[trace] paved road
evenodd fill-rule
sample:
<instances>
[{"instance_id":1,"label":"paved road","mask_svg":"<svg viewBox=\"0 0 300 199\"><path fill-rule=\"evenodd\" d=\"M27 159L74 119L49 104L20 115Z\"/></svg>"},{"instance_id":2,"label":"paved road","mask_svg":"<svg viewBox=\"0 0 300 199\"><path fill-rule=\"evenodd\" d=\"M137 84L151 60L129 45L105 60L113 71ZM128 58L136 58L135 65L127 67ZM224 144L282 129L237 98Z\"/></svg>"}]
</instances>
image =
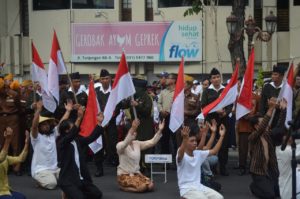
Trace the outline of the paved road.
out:
<instances>
[{"instance_id":1,"label":"paved road","mask_svg":"<svg viewBox=\"0 0 300 199\"><path fill-rule=\"evenodd\" d=\"M147 199L154 199L158 198L169 199L179 198L179 194L177 186L177 182L176 171L172 170L168 170L168 180L167 184L163 183L163 176L158 176L154 177L154 180L156 187L155 191L150 193L137 194L131 193L126 193L119 190L117 185L116 178L116 168L106 167L105 170L105 176L98 178L93 179L96 185L102 190L104 195L104 199L136 199L140 198ZM248 186L250 182L250 175L242 176L242 177L237 175L237 171L232 169L232 168L236 161L236 152L231 152L230 163L230 176L226 177L217 176L217 182L222 183L222 193L225 198L234 199L253 199L248 189ZM56 199L60 198L60 190L52 190L54 191L44 190L36 187L36 185L32 178L26 175L20 176L22 177L17 177L12 174L9 177L11 187L15 190L24 193L28 199ZM94 172L94 167L92 164L90 166L92 175Z\"/></svg>"}]
</instances>

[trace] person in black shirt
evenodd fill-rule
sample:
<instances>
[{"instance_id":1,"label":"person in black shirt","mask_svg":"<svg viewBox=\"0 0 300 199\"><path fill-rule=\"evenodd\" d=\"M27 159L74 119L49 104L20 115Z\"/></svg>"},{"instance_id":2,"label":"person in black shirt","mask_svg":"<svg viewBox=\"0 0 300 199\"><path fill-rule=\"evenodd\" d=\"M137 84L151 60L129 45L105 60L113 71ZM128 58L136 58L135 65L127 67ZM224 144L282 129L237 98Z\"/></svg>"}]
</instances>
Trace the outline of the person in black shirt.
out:
<instances>
[{"instance_id":1,"label":"person in black shirt","mask_svg":"<svg viewBox=\"0 0 300 199\"><path fill-rule=\"evenodd\" d=\"M60 135L57 140L58 156L58 165L61 169L59 175L58 184L68 199L102 199L102 192L94 185L87 166L84 156L82 148L87 146L94 141L101 135L102 135L104 130L101 126L104 117L102 113L99 113L97 117L98 124L93 131L90 136L86 137L82 137L78 135L80 130L79 131L80 124L84 114L83 107L79 106L77 113L77 118L74 124L71 120L63 120L59 126L59 131Z\"/></svg>"},{"instance_id":2,"label":"person in black shirt","mask_svg":"<svg viewBox=\"0 0 300 199\"><path fill-rule=\"evenodd\" d=\"M201 100L201 107L203 108L214 101L215 100L219 97L225 87L221 84L221 75L219 71L215 68L213 68L210 73L210 77L211 85L206 89L203 92ZM224 108L215 112L208 114L206 118L205 119L210 122L213 118L214 119L218 122L218 128L220 124L224 124L227 130L228 128L228 120L229 122L228 116L232 111L232 109L233 105L229 105ZM228 151L229 133L227 133L224 138L221 149L220 150L218 154L220 169L220 174L226 176L230 175L229 174L226 168L226 167L228 160Z\"/></svg>"}]
</instances>

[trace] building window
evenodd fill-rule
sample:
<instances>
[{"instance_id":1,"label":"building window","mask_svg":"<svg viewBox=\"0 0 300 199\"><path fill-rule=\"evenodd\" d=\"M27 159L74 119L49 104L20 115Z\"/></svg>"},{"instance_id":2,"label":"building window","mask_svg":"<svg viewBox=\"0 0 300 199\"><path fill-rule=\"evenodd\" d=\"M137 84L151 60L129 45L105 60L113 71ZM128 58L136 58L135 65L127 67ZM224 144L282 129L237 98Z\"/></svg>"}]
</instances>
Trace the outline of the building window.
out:
<instances>
[{"instance_id":1,"label":"building window","mask_svg":"<svg viewBox=\"0 0 300 199\"><path fill-rule=\"evenodd\" d=\"M114 1L112 0L33 0L33 10L49 10L66 9L70 9L70 4L72 1L72 8L77 9L113 9L114 7Z\"/></svg>"},{"instance_id":2,"label":"building window","mask_svg":"<svg viewBox=\"0 0 300 199\"><path fill-rule=\"evenodd\" d=\"M191 6L193 1L191 0L158 0L158 6L159 8L174 7L189 6Z\"/></svg>"},{"instance_id":3,"label":"building window","mask_svg":"<svg viewBox=\"0 0 300 199\"><path fill-rule=\"evenodd\" d=\"M256 23L256 27L257 26L262 29L263 13L262 4L262 0L254 0L254 18Z\"/></svg>"},{"instance_id":4,"label":"building window","mask_svg":"<svg viewBox=\"0 0 300 199\"><path fill-rule=\"evenodd\" d=\"M294 6L299 6L300 4L300 0L294 0Z\"/></svg>"},{"instance_id":5,"label":"building window","mask_svg":"<svg viewBox=\"0 0 300 199\"><path fill-rule=\"evenodd\" d=\"M151 0L146 0L146 8L153 8L153 1Z\"/></svg>"},{"instance_id":6,"label":"building window","mask_svg":"<svg viewBox=\"0 0 300 199\"><path fill-rule=\"evenodd\" d=\"M65 9L69 9L70 7L70 0L33 0L33 10L50 10Z\"/></svg>"},{"instance_id":7,"label":"building window","mask_svg":"<svg viewBox=\"0 0 300 199\"><path fill-rule=\"evenodd\" d=\"M131 4L131 0L123 0L122 5L123 8L131 8L132 2Z\"/></svg>"},{"instance_id":8,"label":"building window","mask_svg":"<svg viewBox=\"0 0 300 199\"><path fill-rule=\"evenodd\" d=\"M285 0L277 0L277 31L289 31L289 1Z\"/></svg>"}]
</instances>

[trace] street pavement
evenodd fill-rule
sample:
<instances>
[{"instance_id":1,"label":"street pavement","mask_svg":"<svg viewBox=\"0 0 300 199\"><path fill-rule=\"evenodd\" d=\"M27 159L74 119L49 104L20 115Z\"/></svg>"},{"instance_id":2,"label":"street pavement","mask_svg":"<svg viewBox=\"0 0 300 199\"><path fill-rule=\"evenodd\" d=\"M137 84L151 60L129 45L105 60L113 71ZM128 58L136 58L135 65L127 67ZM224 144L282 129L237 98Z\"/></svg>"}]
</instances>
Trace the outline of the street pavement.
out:
<instances>
[{"instance_id":1,"label":"street pavement","mask_svg":"<svg viewBox=\"0 0 300 199\"><path fill-rule=\"evenodd\" d=\"M154 176L155 190L154 192L146 193L129 193L123 192L118 189L116 178L116 168L105 166L105 176L98 178L93 178L94 182L99 189L103 192L103 199L136 199L140 198L147 199L154 199L158 198L169 199L180 198L178 189L177 184L177 178L175 170L167 170L168 183L164 183L164 177L161 175ZM241 176L237 175L238 171L232 168L236 165L237 159L237 151L230 151L229 165L228 167L231 174L227 177L219 176L215 177L217 182L221 183L222 187L221 193L225 198L234 199L254 199L249 190L250 179L250 175ZM26 195L27 199L57 199L61 198L61 192L59 189L53 190L45 190L38 188L36 184L31 177L24 175L20 177L10 174L9 177L10 184L13 190L18 191ZM90 163L89 167L92 175L95 171L94 165Z\"/></svg>"}]
</instances>

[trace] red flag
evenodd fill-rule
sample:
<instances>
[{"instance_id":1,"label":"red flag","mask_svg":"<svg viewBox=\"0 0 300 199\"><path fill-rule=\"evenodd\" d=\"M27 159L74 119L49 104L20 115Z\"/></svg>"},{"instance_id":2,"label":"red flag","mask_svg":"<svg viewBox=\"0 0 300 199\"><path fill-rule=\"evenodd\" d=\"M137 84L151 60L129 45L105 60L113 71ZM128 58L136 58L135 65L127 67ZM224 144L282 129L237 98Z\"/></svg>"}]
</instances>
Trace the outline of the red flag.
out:
<instances>
[{"instance_id":1,"label":"red flag","mask_svg":"<svg viewBox=\"0 0 300 199\"><path fill-rule=\"evenodd\" d=\"M62 54L58 40L56 34L56 32L54 31L52 43L51 55L50 57L48 75L48 87L49 91L55 98L58 102L59 104L59 80L58 75L61 74L65 74L66 72L66 68L64 63Z\"/></svg>"},{"instance_id":2,"label":"red flag","mask_svg":"<svg viewBox=\"0 0 300 199\"><path fill-rule=\"evenodd\" d=\"M172 107L171 110L169 127L173 133L176 132L179 127L183 124L184 120L184 59L183 56L179 67L177 80L174 94Z\"/></svg>"},{"instance_id":3,"label":"red flag","mask_svg":"<svg viewBox=\"0 0 300 199\"><path fill-rule=\"evenodd\" d=\"M97 118L96 120L97 115L100 111L99 109L95 91L94 88L94 84L93 80L91 80L89 86L89 91L87 105L83 119L83 120L80 127L81 130L80 135L86 137L90 135L96 126L97 124Z\"/></svg>"},{"instance_id":4,"label":"red flag","mask_svg":"<svg viewBox=\"0 0 300 199\"><path fill-rule=\"evenodd\" d=\"M135 93L135 88L133 84L132 79L129 72L124 52L123 51L120 61L117 73L116 74L113 86L108 99L104 112L104 119L102 123L102 126L106 126L112 117L116 106L119 102L131 96Z\"/></svg>"},{"instance_id":5,"label":"red flag","mask_svg":"<svg viewBox=\"0 0 300 199\"><path fill-rule=\"evenodd\" d=\"M209 113L215 112L229 105L234 103L236 100L236 98L238 93L237 89L239 64L236 64L236 67L234 72L230 80L230 81L224 89L219 97L214 101L203 108L202 113L196 118L200 119L204 119Z\"/></svg>"},{"instance_id":6,"label":"red flag","mask_svg":"<svg viewBox=\"0 0 300 199\"><path fill-rule=\"evenodd\" d=\"M41 60L37 50L32 41L32 65L31 69L32 79L34 82L39 82L41 89L43 104L46 109L53 113L56 109L57 105L51 94L48 89L47 74L43 63Z\"/></svg>"},{"instance_id":7,"label":"red flag","mask_svg":"<svg viewBox=\"0 0 300 199\"><path fill-rule=\"evenodd\" d=\"M255 57L254 48L252 48L248 61L247 67L244 75L243 80L241 87L239 96L237 101L236 112L236 120L238 120L242 117L250 112L252 108L252 96L254 72L254 63Z\"/></svg>"}]
</instances>

